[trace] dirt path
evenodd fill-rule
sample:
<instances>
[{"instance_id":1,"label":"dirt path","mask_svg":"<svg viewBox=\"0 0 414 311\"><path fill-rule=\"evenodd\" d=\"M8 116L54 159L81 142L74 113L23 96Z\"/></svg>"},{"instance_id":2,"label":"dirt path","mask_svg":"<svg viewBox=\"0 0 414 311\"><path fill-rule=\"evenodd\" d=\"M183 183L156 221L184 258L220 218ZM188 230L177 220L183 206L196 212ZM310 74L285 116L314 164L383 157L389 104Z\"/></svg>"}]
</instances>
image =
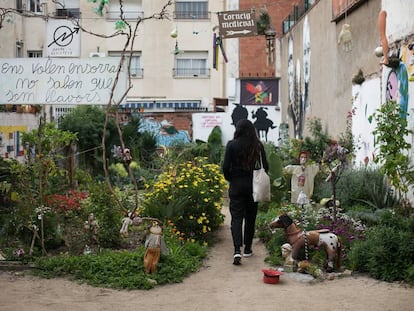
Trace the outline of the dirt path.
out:
<instances>
[{"instance_id":1,"label":"dirt path","mask_svg":"<svg viewBox=\"0 0 414 311\"><path fill-rule=\"evenodd\" d=\"M263 260L266 252L260 241L255 241L253 247L255 256L243 259L241 266L232 266L232 244L230 235L228 210L225 210L226 220L219 232L220 241L211 250L203 268L198 272L190 276L182 283L158 287L148 291L137 290L124 291L96 288L62 279L43 279L6 272L0 272L0 311L20 310L45 311L86 310L90 311L115 310L193 310L235 310L239 311L250 310L329 311L333 310L350 311L405 311L414 310L414 288L402 285L386 283L363 277L347 277L319 283L307 283L298 281L288 275L283 275L279 283L272 285L263 283L261 269L267 267Z\"/></svg>"}]
</instances>

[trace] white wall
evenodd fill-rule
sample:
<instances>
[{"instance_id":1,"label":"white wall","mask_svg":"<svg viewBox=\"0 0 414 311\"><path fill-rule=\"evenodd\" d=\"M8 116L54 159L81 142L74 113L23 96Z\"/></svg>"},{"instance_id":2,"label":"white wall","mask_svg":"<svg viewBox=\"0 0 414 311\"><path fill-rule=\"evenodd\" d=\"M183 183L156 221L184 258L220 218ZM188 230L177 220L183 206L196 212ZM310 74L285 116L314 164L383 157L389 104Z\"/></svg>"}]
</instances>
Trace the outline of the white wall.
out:
<instances>
[{"instance_id":1,"label":"white wall","mask_svg":"<svg viewBox=\"0 0 414 311\"><path fill-rule=\"evenodd\" d=\"M235 127L233 124L232 114L237 107L236 105L230 105L227 112L213 113L195 113L192 115L193 131L193 141L198 140L207 141L208 137L215 126L220 126L222 133L222 141L223 145L233 138ZM274 106L269 107L263 106L243 106L247 109L248 115L248 119L255 123L257 119L252 117L252 114L256 112L261 107L265 108L264 110L267 115L266 120L272 122L275 128L269 128L267 135L267 140L264 131L259 132L262 141L272 143L276 146L278 146L280 118L280 111L276 110Z\"/></svg>"},{"instance_id":2,"label":"white wall","mask_svg":"<svg viewBox=\"0 0 414 311\"><path fill-rule=\"evenodd\" d=\"M353 107L354 114L352 120L352 130L357 147L354 163L357 167L363 164L366 157L371 164L373 160L373 155L375 150L374 145L374 140L372 132L375 128L375 122L369 123L368 119L380 106L380 79L376 78L368 81L359 86L360 85L354 86L352 91L354 100Z\"/></svg>"},{"instance_id":3,"label":"white wall","mask_svg":"<svg viewBox=\"0 0 414 311\"><path fill-rule=\"evenodd\" d=\"M412 34L414 27L414 0L382 0L382 9L387 12L387 16L386 31L389 41L394 41L404 39L405 36Z\"/></svg>"}]
</instances>

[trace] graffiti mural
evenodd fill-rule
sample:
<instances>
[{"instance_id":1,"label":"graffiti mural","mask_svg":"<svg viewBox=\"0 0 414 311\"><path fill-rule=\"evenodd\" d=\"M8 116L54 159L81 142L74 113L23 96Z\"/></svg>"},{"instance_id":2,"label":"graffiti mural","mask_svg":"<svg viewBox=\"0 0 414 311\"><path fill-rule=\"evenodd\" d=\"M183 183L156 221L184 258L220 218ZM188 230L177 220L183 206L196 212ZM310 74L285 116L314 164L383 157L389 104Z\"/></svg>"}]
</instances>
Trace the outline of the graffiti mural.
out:
<instances>
[{"instance_id":1,"label":"graffiti mural","mask_svg":"<svg viewBox=\"0 0 414 311\"><path fill-rule=\"evenodd\" d=\"M408 79L411 83L412 82L414 81L414 42L412 43L401 46L401 60L405 65L407 69Z\"/></svg>"},{"instance_id":2,"label":"graffiti mural","mask_svg":"<svg viewBox=\"0 0 414 311\"><path fill-rule=\"evenodd\" d=\"M306 15L303 27L303 52L302 58L303 74L303 80L301 74L301 66L299 58L296 61L296 70L294 69L293 52L293 38L291 35L288 40L288 66L287 70L288 74L288 97L289 101L288 112L293 124L294 138L302 138L305 120L306 112L309 108L311 104L309 91L310 83L311 55L311 45L309 21Z\"/></svg>"},{"instance_id":3,"label":"graffiti mural","mask_svg":"<svg viewBox=\"0 0 414 311\"><path fill-rule=\"evenodd\" d=\"M242 105L237 103L233 104L236 106L233 110L231 116L232 121L232 125L236 126L237 122L240 120L244 119L248 119L248 110Z\"/></svg>"},{"instance_id":4,"label":"graffiti mural","mask_svg":"<svg viewBox=\"0 0 414 311\"><path fill-rule=\"evenodd\" d=\"M268 136L269 130L277 128L276 127L272 120L268 118L267 107L261 107L256 110L257 111L252 111L252 116L255 120L253 123L258 132L259 138L264 141L268 143Z\"/></svg>"},{"instance_id":5,"label":"graffiti mural","mask_svg":"<svg viewBox=\"0 0 414 311\"><path fill-rule=\"evenodd\" d=\"M233 111L231 113L231 124L235 127L238 121L242 119L247 119L251 120L257 130L257 132L261 141L268 142L273 141L272 137L273 138L277 132L273 132L278 126L274 124L275 116L280 113L275 107L261 106L257 108L250 106L244 106L235 102ZM273 134L271 139L270 134ZM251 118L248 116L251 115Z\"/></svg>"},{"instance_id":6,"label":"graffiti mural","mask_svg":"<svg viewBox=\"0 0 414 311\"><path fill-rule=\"evenodd\" d=\"M306 113L307 109L310 107L309 96L309 86L310 78L311 60L310 62L311 54L311 48L310 33L308 17L307 14L304 21L303 36L303 78L304 82L303 93L303 97L302 102L303 106L302 110Z\"/></svg>"},{"instance_id":7,"label":"graffiti mural","mask_svg":"<svg viewBox=\"0 0 414 311\"><path fill-rule=\"evenodd\" d=\"M401 111L406 112L408 111L408 99L409 95L408 86L408 76L407 69L404 63L400 61L400 63L397 70L398 84L398 91L399 103ZM404 117L406 117L406 113L403 113Z\"/></svg>"},{"instance_id":8,"label":"graffiti mural","mask_svg":"<svg viewBox=\"0 0 414 311\"><path fill-rule=\"evenodd\" d=\"M279 98L278 87L278 79L268 79L264 80L252 79L245 79L240 81L241 85L241 89L240 100L243 105L269 105L277 106Z\"/></svg>"},{"instance_id":9,"label":"graffiti mural","mask_svg":"<svg viewBox=\"0 0 414 311\"><path fill-rule=\"evenodd\" d=\"M189 143L190 141L189 136L187 131L174 129L176 128L171 123L166 120L159 122L151 118L143 118L142 123L138 131L142 133L142 132L146 131L155 134L157 145L158 146L170 147L178 144Z\"/></svg>"},{"instance_id":10,"label":"graffiti mural","mask_svg":"<svg viewBox=\"0 0 414 311\"><path fill-rule=\"evenodd\" d=\"M386 91L385 89L386 94L385 95L386 101L394 100L396 101L397 100L398 92L398 82L397 73L393 70L391 70L388 75L386 85Z\"/></svg>"}]
</instances>

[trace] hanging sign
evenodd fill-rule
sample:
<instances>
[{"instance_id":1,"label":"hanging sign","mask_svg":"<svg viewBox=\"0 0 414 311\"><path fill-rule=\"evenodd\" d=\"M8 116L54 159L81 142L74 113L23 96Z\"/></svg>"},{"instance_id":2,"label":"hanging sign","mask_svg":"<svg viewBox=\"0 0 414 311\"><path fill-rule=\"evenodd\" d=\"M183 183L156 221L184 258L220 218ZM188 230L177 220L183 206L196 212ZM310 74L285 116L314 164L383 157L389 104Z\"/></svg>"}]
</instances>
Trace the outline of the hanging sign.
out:
<instances>
[{"instance_id":1,"label":"hanging sign","mask_svg":"<svg viewBox=\"0 0 414 311\"><path fill-rule=\"evenodd\" d=\"M218 15L219 27L220 37L224 39L229 38L256 36L257 34L257 26L254 11L233 11L219 12Z\"/></svg>"},{"instance_id":2,"label":"hanging sign","mask_svg":"<svg viewBox=\"0 0 414 311\"><path fill-rule=\"evenodd\" d=\"M79 27L75 26L74 23L69 20L63 19L48 19L46 26L46 53L47 57L80 57L80 36Z\"/></svg>"}]
</instances>

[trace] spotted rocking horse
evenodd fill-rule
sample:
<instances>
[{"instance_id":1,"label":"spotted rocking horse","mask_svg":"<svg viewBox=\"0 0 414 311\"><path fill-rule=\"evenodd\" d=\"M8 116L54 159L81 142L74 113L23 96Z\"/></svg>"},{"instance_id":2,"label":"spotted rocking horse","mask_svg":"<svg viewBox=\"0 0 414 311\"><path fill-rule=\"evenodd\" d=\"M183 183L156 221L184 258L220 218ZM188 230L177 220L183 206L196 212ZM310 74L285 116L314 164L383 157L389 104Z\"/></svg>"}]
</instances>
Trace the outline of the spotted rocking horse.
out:
<instances>
[{"instance_id":1,"label":"spotted rocking horse","mask_svg":"<svg viewBox=\"0 0 414 311\"><path fill-rule=\"evenodd\" d=\"M323 247L327 255L327 259L328 259L326 271L330 272L334 271L334 261L338 270L340 268L341 244L338 236L326 229L307 231L299 229L293 220L288 215L284 214L273 220L269 225L272 230L276 228L283 228L288 242L292 247L292 257L297 263L300 250L304 247L306 242L308 246L315 247Z\"/></svg>"}]
</instances>

